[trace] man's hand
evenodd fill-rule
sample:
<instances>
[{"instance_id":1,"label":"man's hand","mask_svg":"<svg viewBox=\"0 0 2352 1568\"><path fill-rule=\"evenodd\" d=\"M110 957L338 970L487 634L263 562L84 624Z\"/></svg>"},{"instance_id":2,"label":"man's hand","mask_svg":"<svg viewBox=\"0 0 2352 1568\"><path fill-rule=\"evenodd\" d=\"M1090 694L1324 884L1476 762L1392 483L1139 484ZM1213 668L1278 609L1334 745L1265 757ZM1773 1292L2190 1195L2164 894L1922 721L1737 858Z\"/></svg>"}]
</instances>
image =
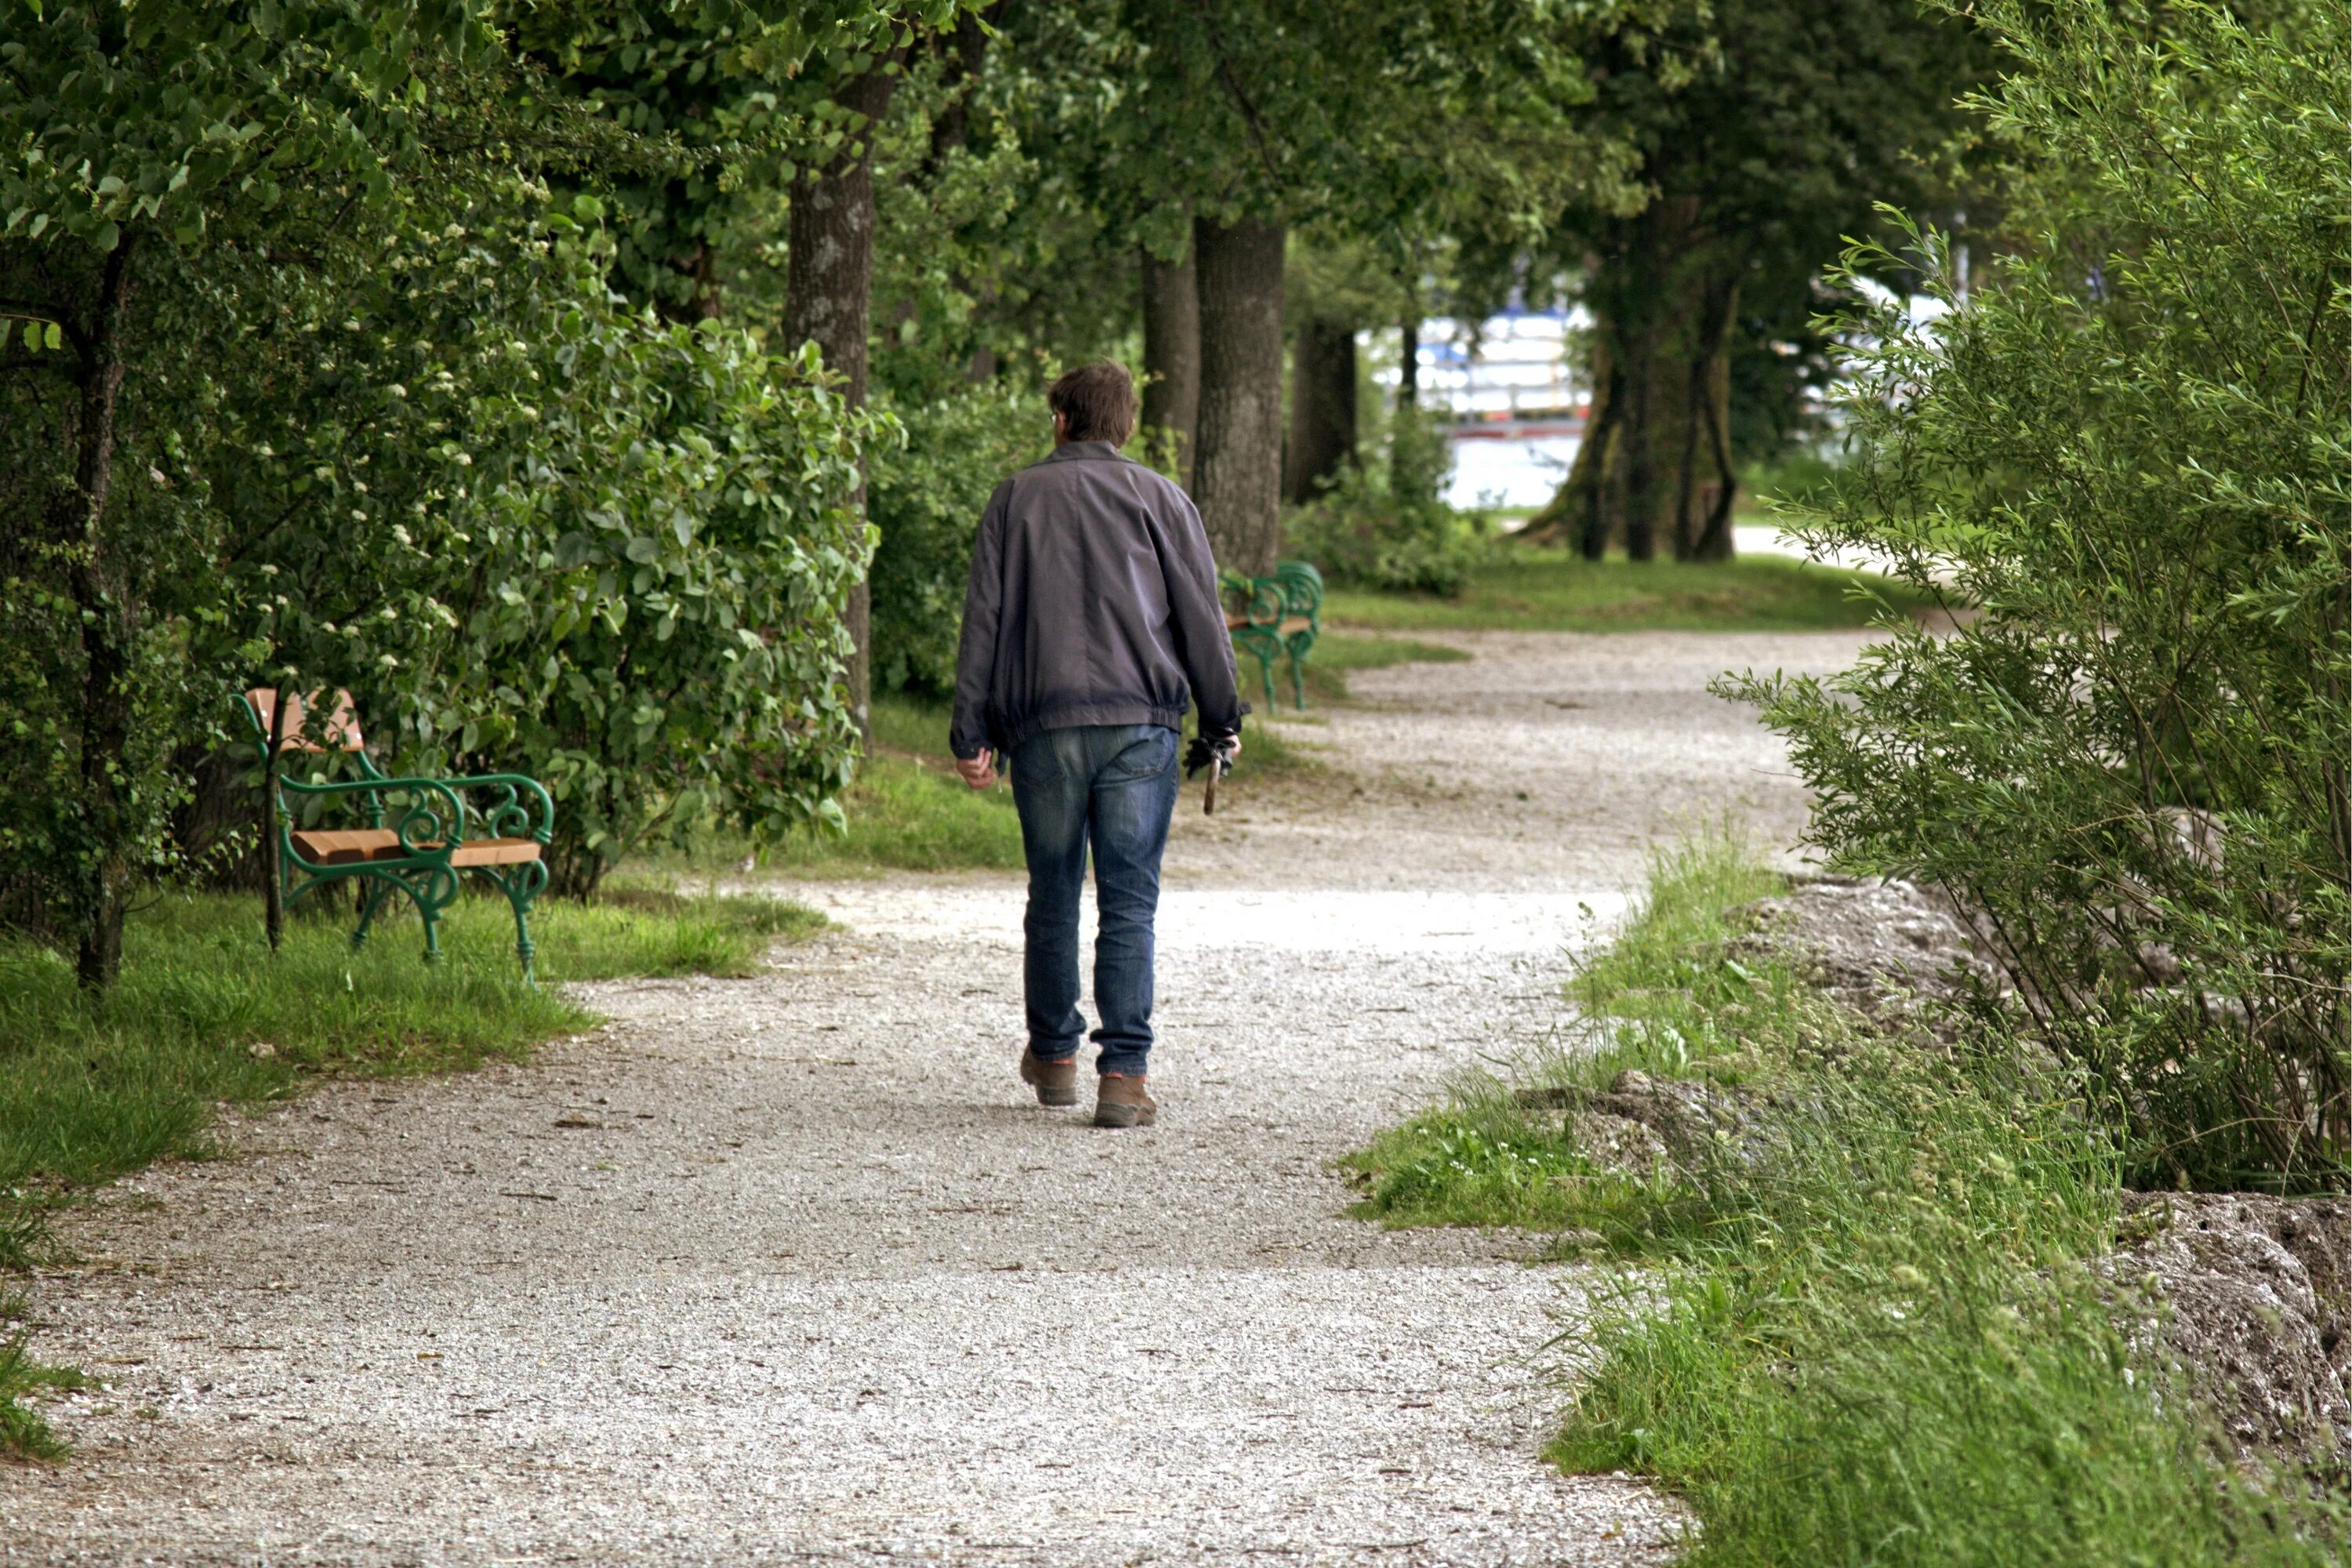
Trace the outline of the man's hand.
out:
<instances>
[{"instance_id":1,"label":"man's hand","mask_svg":"<svg viewBox=\"0 0 2352 1568\"><path fill-rule=\"evenodd\" d=\"M1223 770L1229 770L1240 754L1241 742L1238 733L1212 739L1196 735L1188 748L1182 763L1188 777L1216 762Z\"/></svg>"},{"instance_id":2,"label":"man's hand","mask_svg":"<svg viewBox=\"0 0 2352 1568\"><path fill-rule=\"evenodd\" d=\"M982 749L973 758L957 758L955 763L958 773L970 787L975 790L983 790L992 786L996 779L992 751Z\"/></svg>"}]
</instances>

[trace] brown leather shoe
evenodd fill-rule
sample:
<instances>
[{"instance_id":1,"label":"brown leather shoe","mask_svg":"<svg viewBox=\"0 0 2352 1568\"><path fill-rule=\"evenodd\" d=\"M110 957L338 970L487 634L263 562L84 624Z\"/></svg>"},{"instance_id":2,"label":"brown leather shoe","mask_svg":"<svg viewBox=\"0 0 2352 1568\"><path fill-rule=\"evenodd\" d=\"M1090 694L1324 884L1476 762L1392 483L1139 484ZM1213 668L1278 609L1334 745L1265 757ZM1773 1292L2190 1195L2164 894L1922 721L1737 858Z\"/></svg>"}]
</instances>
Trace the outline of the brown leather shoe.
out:
<instances>
[{"instance_id":1,"label":"brown leather shoe","mask_svg":"<svg viewBox=\"0 0 2352 1568\"><path fill-rule=\"evenodd\" d=\"M1103 1128L1125 1128L1152 1125L1156 1119L1156 1104L1146 1092L1147 1077L1140 1075L1105 1074L1100 1077L1094 1125Z\"/></svg>"},{"instance_id":2,"label":"brown leather shoe","mask_svg":"<svg viewBox=\"0 0 2352 1568\"><path fill-rule=\"evenodd\" d=\"M1025 1051L1019 1065L1019 1074L1022 1079L1034 1088L1039 1104L1049 1107L1069 1107L1079 1103L1076 1082L1076 1066L1075 1057L1051 1060L1036 1057L1033 1051Z\"/></svg>"}]
</instances>

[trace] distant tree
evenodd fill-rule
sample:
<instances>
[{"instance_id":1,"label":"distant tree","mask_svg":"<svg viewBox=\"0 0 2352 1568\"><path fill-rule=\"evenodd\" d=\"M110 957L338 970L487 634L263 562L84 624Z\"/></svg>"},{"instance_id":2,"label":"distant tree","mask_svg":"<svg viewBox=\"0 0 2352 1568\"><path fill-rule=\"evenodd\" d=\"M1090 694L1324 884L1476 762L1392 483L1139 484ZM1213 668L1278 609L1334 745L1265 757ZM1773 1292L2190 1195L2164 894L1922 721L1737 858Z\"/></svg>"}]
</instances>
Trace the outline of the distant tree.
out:
<instances>
[{"instance_id":1,"label":"distant tree","mask_svg":"<svg viewBox=\"0 0 2352 1568\"><path fill-rule=\"evenodd\" d=\"M1737 481L1730 396L1736 357L1770 354L1745 368L1757 376L1818 369L1819 354L1781 354L1769 344L1803 338L1821 271L1837 258L1844 237L1871 231L1874 202L1934 210L1940 197L1937 153L1960 125L1954 100L1985 72L1986 48L1960 16L1919 11L1911 0L1724 0L1662 24L1643 20L1612 28L1590 49L1589 132L1633 147L1648 199L1634 211L1580 202L1562 213L1534 272L1570 272L1592 319L1589 369L1594 391L1583 446L1559 492L1530 525L1534 537L1565 536L1594 558L1617 541L1635 558L1719 559L1730 554Z\"/></svg>"},{"instance_id":2,"label":"distant tree","mask_svg":"<svg viewBox=\"0 0 2352 1568\"><path fill-rule=\"evenodd\" d=\"M1177 6L1101 1L1007 20L1052 50L1087 100L1065 118L1102 207L1119 216L1149 257L1148 370L1167 376L1171 405L1181 408L1190 360L1178 338L1184 308L1165 297L1191 270L1197 301L1199 390L1190 480L1220 558L1246 572L1269 569L1277 552L1282 468L1285 255L1290 229L1307 224L1371 236L1412 229L1448 192L1474 188L1497 196L1489 216L1517 232L1511 206L1527 218L1556 210L1570 187L1596 192L1610 186L1622 162L1566 119L1567 109L1590 94L1576 49L1584 22L1528 0L1492 0L1440 9L1398 0L1267 5L1230 0Z\"/></svg>"}]
</instances>

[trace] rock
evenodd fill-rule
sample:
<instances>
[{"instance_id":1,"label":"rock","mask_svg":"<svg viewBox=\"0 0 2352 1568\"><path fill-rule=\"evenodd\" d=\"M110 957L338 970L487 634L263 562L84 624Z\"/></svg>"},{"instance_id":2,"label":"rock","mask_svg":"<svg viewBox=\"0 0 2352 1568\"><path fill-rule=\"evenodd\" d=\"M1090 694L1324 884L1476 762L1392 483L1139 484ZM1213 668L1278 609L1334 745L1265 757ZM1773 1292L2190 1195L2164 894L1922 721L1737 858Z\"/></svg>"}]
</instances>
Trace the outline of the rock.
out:
<instances>
[{"instance_id":1,"label":"rock","mask_svg":"<svg viewBox=\"0 0 2352 1568\"><path fill-rule=\"evenodd\" d=\"M1669 1158L1666 1144L1647 1123L1629 1118L1580 1109L1570 1114L1569 1131L1578 1151L1600 1168L1622 1174L1646 1177Z\"/></svg>"},{"instance_id":2,"label":"rock","mask_svg":"<svg viewBox=\"0 0 2352 1568\"><path fill-rule=\"evenodd\" d=\"M2126 1194L2124 1235L2141 1238L2109 1258L2104 1271L2120 1281L2141 1280L2160 1299L2154 1333L2186 1376L2192 1394L2215 1412L2242 1455L2314 1460L2339 1469L2352 1461L2352 1300L2347 1300L2347 1258L2352 1256L2352 1200L2338 1196L2285 1199L2254 1194Z\"/></svg>"},{"instance_id":3,"label":"rock","mask_svg":"<svg viewBox=\"0 0 2352 1568\"><path fill-rule=\"evenodd\" d=\"M1663 1162L1695 1173L1706 1159L1727 1147L1750 1163L1772 1140L1769 1128L1751 1112L1751 1096L1699 1081L1655 1077L1636 1069L1619 1071L1606 1090L1595 1091L1574 1086L1549 1086L1517 1091L1517 1101L1531 1108L1565 1108L1568 1132L1577 1148L1601 1168L1645 1177Z\"/></svg>"},{"instance_id":4,"label":"rock","mask_svg":"<svg viewBox=\"0 0 2352 1568\"><path fill-rule=\"evenodd\" d=\"M1874 1016L1906 1009L1919 999L1951 999L1976 979L1995 981L1995 972L1973 952L1970 931L1946 899L1908 881L1824 878L1729 911L1734 923L1748 928L1728 945L1733 956L1791 963L1823 990L1848 1005Z\"/></svg>"}]
</instances>

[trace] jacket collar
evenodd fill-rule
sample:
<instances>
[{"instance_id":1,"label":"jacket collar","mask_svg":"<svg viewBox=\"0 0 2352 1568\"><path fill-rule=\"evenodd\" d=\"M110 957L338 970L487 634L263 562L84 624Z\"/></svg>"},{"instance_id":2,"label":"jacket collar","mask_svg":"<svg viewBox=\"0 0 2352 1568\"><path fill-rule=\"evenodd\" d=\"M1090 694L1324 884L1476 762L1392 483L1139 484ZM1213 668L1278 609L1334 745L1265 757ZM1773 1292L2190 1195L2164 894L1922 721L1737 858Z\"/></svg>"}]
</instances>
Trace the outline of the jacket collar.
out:
<instances>
[{"instance_id":1,"label":"jacket collar","mask_svg":"<svg viewBox=\"0 0 2352 1568\"><path fill-rule=\"evenodd\" d=\"M1046 461L1095 460L1125 461L1118 447L1108 441L1093 440L1073 440L1055 448L1048 456Z\"/></svg>"}]
</instances>

